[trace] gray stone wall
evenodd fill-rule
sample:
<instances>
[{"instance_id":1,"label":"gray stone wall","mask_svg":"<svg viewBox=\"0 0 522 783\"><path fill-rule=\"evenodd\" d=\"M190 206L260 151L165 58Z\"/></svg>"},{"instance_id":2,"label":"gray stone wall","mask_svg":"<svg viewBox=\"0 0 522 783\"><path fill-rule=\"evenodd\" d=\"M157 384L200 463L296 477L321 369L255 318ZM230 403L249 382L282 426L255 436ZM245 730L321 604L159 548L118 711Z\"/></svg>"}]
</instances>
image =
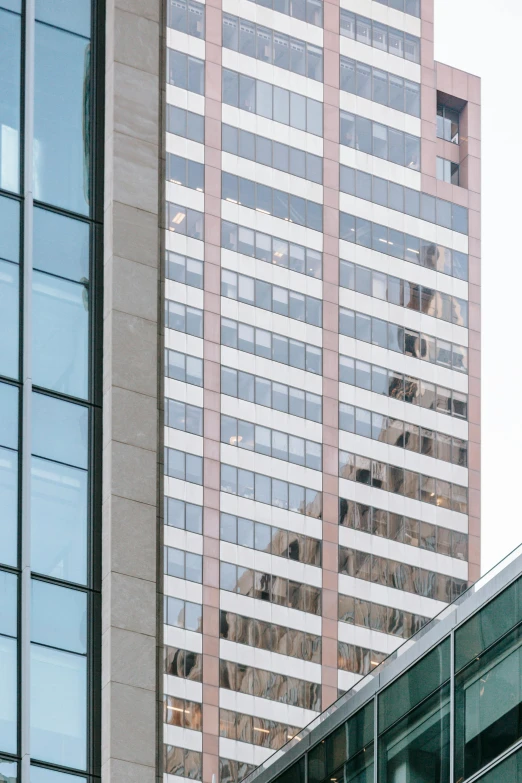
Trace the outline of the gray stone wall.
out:
<instances>
[{"instance_id":1,"label":"gray stone wall","mask_svg":"<svg viewBox=\"0 0 522 783\"><path fill-rule=\"evenodd\" d=\"M102 780L106 783L153 783L158 770L157 651L158 433L158 286L160 250L159 212L160 198L160 74L162 21L160 0L107 0L106 53L104 312L103 455L102 704Z\"/></svg>"}]
</instances>

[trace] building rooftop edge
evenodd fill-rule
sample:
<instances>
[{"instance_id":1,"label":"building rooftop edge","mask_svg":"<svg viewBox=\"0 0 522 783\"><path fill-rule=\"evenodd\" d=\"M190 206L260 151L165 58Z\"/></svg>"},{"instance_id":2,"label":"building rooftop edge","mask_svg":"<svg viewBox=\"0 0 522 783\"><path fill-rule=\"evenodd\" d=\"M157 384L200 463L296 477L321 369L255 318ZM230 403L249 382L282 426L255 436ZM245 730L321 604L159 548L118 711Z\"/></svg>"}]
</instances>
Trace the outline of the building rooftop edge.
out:
<instances>
[{"instance_id":1,"label":"building rooftop edge","mask_svg":"<svg viewBox=\"0 0 522 783\"><path fill-rule=\"evenodd\" d=\"M477 74L470 71L459 68L441 60L434 59L435 67L442 66L449 69L453 72L457 72L482 82L482 77Z\"/></svg>"}]
</instances>

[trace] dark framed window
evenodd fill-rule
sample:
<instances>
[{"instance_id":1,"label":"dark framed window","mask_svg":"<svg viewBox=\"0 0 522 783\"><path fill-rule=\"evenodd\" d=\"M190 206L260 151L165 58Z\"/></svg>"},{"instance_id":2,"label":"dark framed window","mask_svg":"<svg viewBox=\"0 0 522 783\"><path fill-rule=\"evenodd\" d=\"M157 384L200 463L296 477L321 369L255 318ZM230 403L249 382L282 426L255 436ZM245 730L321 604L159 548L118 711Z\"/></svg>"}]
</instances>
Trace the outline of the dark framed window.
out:
<instances>
[{"instance_id":1,"label":"dark framed window","mask_svg":"<svg viewBox=\"0 0 522 783\"><path fill-rule=\"evenodd\" d=\"M460 114L458 110L446 106L442 104L437 104L437 137L456 144L459 144L459 136Z\"/></svg>"}]
</instances>

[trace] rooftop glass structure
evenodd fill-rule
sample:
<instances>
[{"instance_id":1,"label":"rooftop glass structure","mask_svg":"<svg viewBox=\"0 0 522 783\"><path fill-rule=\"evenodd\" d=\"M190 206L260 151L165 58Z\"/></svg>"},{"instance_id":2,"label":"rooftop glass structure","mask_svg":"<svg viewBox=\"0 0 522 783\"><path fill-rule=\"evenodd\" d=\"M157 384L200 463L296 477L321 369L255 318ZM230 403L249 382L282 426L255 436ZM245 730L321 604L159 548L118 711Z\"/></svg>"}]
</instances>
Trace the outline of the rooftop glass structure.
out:
<instances>
[{"instance_id":1,"label":"rooftop glass structure","mask_svg":"<svg viewBox=\"0 0 522 783\"><path fill-rule=\"evenodd\" d=\"M396 651L249 776L248 783L449 783L479 782L484 783L520 783L522 779L522 723L521 719L522 651L522 545Z\"/></svg>"}]
</instances>

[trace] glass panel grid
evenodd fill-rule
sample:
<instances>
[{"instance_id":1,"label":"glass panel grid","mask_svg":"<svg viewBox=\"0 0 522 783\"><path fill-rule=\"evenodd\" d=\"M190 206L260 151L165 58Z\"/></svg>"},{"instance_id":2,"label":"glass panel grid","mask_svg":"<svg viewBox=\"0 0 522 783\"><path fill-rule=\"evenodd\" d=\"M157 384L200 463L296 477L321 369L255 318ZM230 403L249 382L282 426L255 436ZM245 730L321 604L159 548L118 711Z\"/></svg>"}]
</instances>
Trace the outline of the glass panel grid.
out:
<instances>
[{"instance_id":1,"label":"glass panel grid","mask_svg":"<svg viewBox=\"0 0 522 783\"><path fill-rule=\"evenodd\" d=\"M88 740L99 746L96 724L89 713L90 689L100 687L89 659L92 639L94 575L88 565L94 560L88 549L98 543L90 521L96 515L90 466L98 445L93 439L98 370L91 358L95 355L93 314L100 304L92 299L97 290L98 254L93 221L95 216L93 154L100 107L93 76L99 60L99 41L93 34L98 4L89 0L26 3L23 10L18 0L6 0L0 9L0 189L19 193L19 199L0 196L0 376L13 379L13 385L0 383L0 563L13 571L0 573L0 780L15 783L21 756L31 756L31 771L24 783L80 783L96 772ZM32 183L20 181L20 150L26 160L33 160ZM21 371L35 385L20 384ZM20 52L20 34L26 46L35 50ZM33 115L35 126L20 124ZM25 418L23 429L18 414L23 409ZM18 539L28 544L19 552ZM20 600L27 612L16 611ZM22 343L20 322L26 327ZM34 81L29 77L34 59ZM15 604L10 606L13 584ZM37 578L26 578L29 569ZM35 21L26 16L33 9Z\"/></svg>"}]
</instances>

